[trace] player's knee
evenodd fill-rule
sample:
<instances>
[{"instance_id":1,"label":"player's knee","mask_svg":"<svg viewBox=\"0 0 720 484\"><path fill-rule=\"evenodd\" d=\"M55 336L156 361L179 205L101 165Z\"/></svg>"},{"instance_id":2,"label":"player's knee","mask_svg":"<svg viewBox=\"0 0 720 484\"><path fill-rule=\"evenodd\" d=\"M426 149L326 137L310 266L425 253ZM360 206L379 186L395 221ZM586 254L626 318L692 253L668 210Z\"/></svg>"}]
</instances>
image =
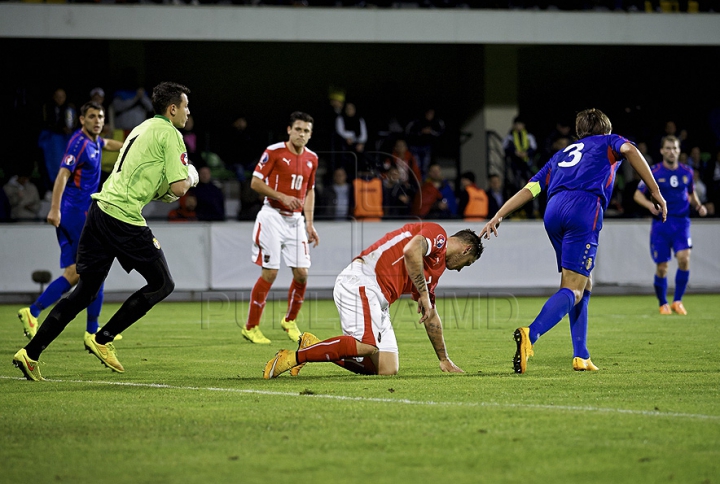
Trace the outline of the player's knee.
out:
<instances>
[{"instance_id":1,"label":"player's knee","mask_svg":"<svg viewBox=\"0 0 720 484\"><path fill-rule=\"evenodd\" d=\"M295 281L299 284L304 284L307 282L308 276L308 269L306 268L294 268L293 271L293 277Z\"/></svg>"},{"instance_id":2,"label":"player's knee","mask_svg":"<svg viewBox=\"0 0 720 484\"><path fill-rule=\"evenodd\" d=\"M668 268L668 264L666 263L661 263L657 265L656 272L657 276L661 278L666 278L667 276Z\"/></svg>"},{"instance_id":3,"label":"player's knee","mask_svg":"<svg viewBox=\"0 0 720 484\"><path fill-rule=\"evenodd\" d=\"M267 269L263 268L262 271L261 276L264 281L270 284L274 283L277 277L278 271L277 269Z\"/></svg>"}]
</instances>

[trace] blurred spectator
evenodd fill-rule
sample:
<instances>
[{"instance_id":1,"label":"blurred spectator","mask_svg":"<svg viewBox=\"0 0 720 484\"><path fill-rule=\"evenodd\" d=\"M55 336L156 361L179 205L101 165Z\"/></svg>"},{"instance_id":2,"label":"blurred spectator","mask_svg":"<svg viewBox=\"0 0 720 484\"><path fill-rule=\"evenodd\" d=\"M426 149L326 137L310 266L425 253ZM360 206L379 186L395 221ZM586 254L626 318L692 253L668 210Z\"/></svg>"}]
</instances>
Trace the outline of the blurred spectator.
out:
<instances>
[{"instance_id":1,"label":"blurred spectator","mask_svg":"<svg viewBox=\"0 0 720 484\"><path fill-rule=\"evenodd\" d=\"M10 215L12 220L17 221L34 221L39 220L39 213L41 202L38 189L30 180L31 170L24 167L19 173L11 178L3 187L3 189L8 199L10 206Z\"/></svg>"},{"instance_id":2,"label":"blurred spectator","mask_svg":"<svg viewBox=\"0 0 720 484\"><path fill-rule=\"evenodd\" d=\"M708 200L707 187L700 177L699 170L693 170L693 176L694 190L697 194L699 201L703 205L707 204ZM690 217L699 217L698 212L694 210L690 210Z\"/></svg>"},{"instance_id":3,"label":"blurred spectator","mask_svg":"<svg viewBox=\"0 0 720 484\"><path fill-rule=\"evenodd\" d=\"M240 208L238 212L237 219L242 221L247 220L254 221L258 213L263 205L264 197L250 187L251 177L250 177L240 182Z\"/></svg>"},{"instance_id":4,"label":"blurred spectator","mask_svg":"<svg viewBox=\"0 0 720 484\"><path fill-rule=\"evenodd\" d=\"M198 185L192 189L194 195L196 199L196 206L195 210L198 220L203 221L224 221L226 216L225 211L225 200L224 195L220 187L218 187L212 179L212 172L208 166L201 166L198 168L199 180Z\"/></svg>"},{"instance_id":5,"label":"blurred spectator","mask_svg":"<svg viewBox=\"0 0 720 484\"><path fill-rule=\"evenodd\" d=\"M511 171L513 175L513 182L515 190L519 190L527 183L537 170L535 163L535 157L538 149L536 140L534 135L528 132L524 119L519 116L515 116L510 130L503 141L503 148L505 152L506 163L510 165ZM525 214L528 219L534 218L536 206L540 203L536 200L532 203L528 203L523 207ZM520 210L516 214L521 214Z\"/></svg>"},{"instance_id":6,"label":"blurred spectator","mask_svg":"<svg viewBox=\"0 0 720 484\"><path fill-rule=\"evenodd\" d=\"M4 189L0 191L0 223L7 223L12 221L11 212L11 208L10 202Z\"/></svg>"},{"instance_id":7,"label":"blurred spectator","mask_svg":"<svg viewBox=\"0 0 720 484\"><path fill-rule=\"evenodd\" d=\"M468 171L462 174L460 180L460 188L457 195L458 203L458 214L466 220L471 220L475 221L487 219L489 211L489 199L487 193L481 188L477 187L475 173Z\"/></svg>"},{"instance_id":8,"label":"blurred spectator","mask_svg":"<svg viewBox=\"0 0 720 484\"><path fill-rule=\"evenodd\" d=\"M517 190L521 189L534 174L537 171L534 165L534 159L537 152L537 143L534 135L527 131L524 119L520 116L516 116L513 121L511 128L503 141L503 148L505 152L506 159L510 166L514 177L514 185Z\"/></svg>"},{"instance_id":9,"label":"blurred spectator","mask_svg":"<svg viewBox=\"0 0 720 484\"><path fill-rule=\"evenodd\" d=\"M39 137L38 144L44 153L44 162L40 168L44 192L51 189L57 176L64 151L77 123L77 111L74 105L68 101L66 91L62 88L56 88L53 93L51 100L43 105L43 127Z\"/></svg>"},{"instance_id":10,"label":"blurred spectator","mask_svg":"<svg viewBox=\"0 0 720 484\"><path fill-rule=\"evenodd\" d=\"M105 92L103 88L99 87L95 87L89 92L90 101L96 102L104 108L104 112L108 114L109 108L105 101ZM112 120L107 116L101 133L101 137L113 139L114 124Z\"/></svg>"},{"instance_id":11,"label":"blurred spectator","mask_svg":"<svg viewBox=\"0 0 720 484\"><path fill-rule=\"evenodd\" d=\"M197 159L196 159L198 151L197 150L197 135L194 130L194 118L191 113L188 117L185 127L179 130L182 134L188 155L191 161L197 163Z\"/></svg>"},{"instance_id":12,"label":"blurred spectator","mask_svg":"<svg viewBox=\"0 0 720 484\"><path fill-rule=\"evenodd\" d=\"M332 183L325 187L321 198L322 202L318 206L318 214L322 219L339 220L346 220L352 218L352 207L354 207L354 192L353 187L348 181L347 173L344 168L338 166L333 172L333 178Z\"/></svg>"},{"instance_id":13,"label":"blurred spectator","mask_svg":"<svg viewBox=\"0 0 720 484\"><path fill-rule=\"evenodd\" d=\"M715 151L715 159L708 170L710 174L709 178L710 182L708 186L708 196L709 204L712 204L712 213L717 216L720 212L720 148ZM708 212L710 213L710 208L708 208Z\"/></svg>"},{"instance_id":14,"label":"blurred spectator","mask_svg":"<svg viewBox=\"0 0 720 484\"><path fill-rule=\"evenodd\" d=\"M420 190L415 197L412 214L421 218L438 219L443 219L452 218L456 213L453 209L457 208L453 191L449 183L442 175L441 167L437 164L431 164L428 169L428 175Z\"/></svg>"},{"instance_id":15,"label":"blurred spectator","mask_svg":"<svg viewBox=\"0 0 720 484\"><path fill-rule=\"evenodd\" d=\"M422 179L420 168L414 155L410 152L404 139L398 138L394 144L392 155L384 160L383 169L386 172L395 166L398 169L401 181L409 184L414 187L419 187Z\"/></svg>"},{"instance_id":16,"label":"blurred spectator","mask_svg":"<svg viewBox=\"0 0 720 484\"><path fill-rule=\"evenodd\" d=\"M701 148L696 145L691 147L687 161L687 164L696 171L702 173L705 168Z\"/></svg>"},{"instance_id":17,"label":"blurred spectator","mask_svg":"<svg viewBox=\"0 0 720 484\"><path fill-rule=\"evenodd\" d=\"M646 217L648 213L647 209L639 205L634 199L634 194L641 180L640 176L633 168L630 180L624 181L624 184L621 195L623 216L626 218L642 218Z\"/></svg>"},{"instance_id":18,"label":"blurred spectator","mask_svg":"<svg viewBox=\"0 0 720 484\"><path fill-rule=\"evenodd\" d=\"M134 71L129 68L122 73L124 87L115 91L111 106L112 118L115 128L123 130L126 138L132 129L150 117L153 112L153 108L151 100L144 89L140 84Z\"/></svg>"},{"instance_id":19,"label":"blurred spectator","mask_svg":"<svg viewBox=\"0 0 720 484\"><path fill-rule=\"evenodd\" d=\"M380 221L384 214L383 209L383 187L381 178L377 176L366 168L365 170L358 172L358 176L352 181L355 203L353 212L353 216L356 220L365 221Z\"/></svg>"},{"instance_id":20,"label":"blurred spectator","mask_svg":"<svg viewBox=\"0 0 720 484\"><path fill-rule=\"evenodd\" d=\"M197 205L197 200L193 193L192 187L188 192L179 199L179 208L172 210L168 213L168 221L173 222L190 222L198 220L195 210Z\"/></svg>"},{"instance_id":21,"label":"blurred spectator","mask_svg":"<svg viewBox=\"0 0 720 484\"><path fill-rule=\"evenodd\" d=\"M253 169L263 151L264 146L259 140L258 136L251 127L247 118L243 116L239 116L233 120L234 121L221 131L218 142L214 144L214 149L225 164L226 168L234 172L238 180L244 180Z\"/></svg>"},{"instance_id":22,"label":"blurred spectator","mask_svg":"<svg viewBox=\"0 0 720 484\"><path fill-rule=\"evenodd\" d=\"M343 89L331 87L328 92L328 104L320 112L319 116L315 116L315 124L313 127L313 142L320 159L325 160L328 167L328 175L333 175L338 162L338 151L342 150L342 144L345 141L337 134L337 118L342 115L345 102L345 92Z\"/></svg>"},{"instance_id":23,"label":"blurred spectator","mask_svg":"<svg viewBox=\"0 0 720 484\"><path fill-rule=\"evenodd\" d=\"M423 177L427 176L429 167L433 162L434 151L445 131L445 124L443 120L436 117L435 109L431 108L425 110L422 117L417 118L409 123L406 128L407 142L409 149L417 160Z\"/></svg>"},{"instance_id":24,"label":"blurred spectator","mask_svg":"<svg viewBox=\"0 0 720 484\"><path fill-rule=\"evenodd\" d=\"M411 183L407 181L403 181L401 172L398 166L391 166L385 174L383 181L383 204L384 218L388 219L409 218L413 200L416 190Z\"/></svg>"},{"instance_id":25,"label":"blurred spectator","mask_svg":"<svg viewBox=\"0 0 720 484\"><path fill-rule=\"evenodd\" d=\"M558 140L564 138L568 140L572 140L572 135L573 123L572 123L565 119L561 119L556 122L555 127L545 139L544 148L544 154L543 158L545 162L550 159L560 148L557 147ZM566 143L563 148L567 146Z\"/></svg>"},{"instance_id":26,"label":"blurred spectator","mask_svg":"<svg viewBox=\"0 0 720 484\"><path fill-rule=\"evenodd\" d=\"M357 114L355 103L347 102L344 107L343 113L336 118L336 132L344 141L341 145L344 152L340 161L339 165L346 169L349 179L354 179L358 171L364 170L365 158L365 145L368 139L368 135L366 123L363 117Z\"/></svg>"},{"instance_id":27,"label":"blurred spectator","mask_svg":"<svg viewBox=\"0 0 720 484\"><path fill-rule=\"evenodd\" d=\"M496 174L491 174L488 178L488 188L487 192L489 200L488 201L488 218L492 218L496 214L500 207L504 204L506 200L500 176Z\"/></svg>"}]
</instances>

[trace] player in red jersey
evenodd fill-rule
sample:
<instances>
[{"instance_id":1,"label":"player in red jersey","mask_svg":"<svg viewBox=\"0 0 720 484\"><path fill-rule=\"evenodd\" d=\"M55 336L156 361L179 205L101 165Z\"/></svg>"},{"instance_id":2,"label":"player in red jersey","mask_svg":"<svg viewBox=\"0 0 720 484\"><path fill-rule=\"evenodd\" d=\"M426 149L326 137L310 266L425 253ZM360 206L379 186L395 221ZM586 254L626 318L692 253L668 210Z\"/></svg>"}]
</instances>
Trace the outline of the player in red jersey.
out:
<instances>
[{"instance_id":1,"label":"player in red jersey","mask_svg":"<svg viewBox=\"0 0 720 484\"><path fill-rule=\"evenodd\" d=\"M292 269L293 279L288 294L288 310L280 324L293 342L300 340L300 333L295 320L303 302L310 262L309 244L318 245L319 237L313 225L315 200L314 184L318 163L317 155L305 147L312 134L313 118L306 113L293 112L287 130L289 141L274 144L266 148L254 171L251 188L265 197L264 205L257 215L253 231L252 260L262 268L261 275L252 289L248 318L242 333L245 338L256 344L268 344L272 342L260 332L259 324L269 291L277 276L282 255L286 265Z\"/></svg>"},{"instance_id":2,"label":"player in red jersey","mask_svg":"<svg viewBox=\"0 0 720 484\"><path fill-rule=\"evenodd\" d=\"M263 375L265 379L274 378L288 370L295 376L306 362L332 362L350 371L361 374L395 375L399 370L398 347L389 314L389 306L403 294L410 294L418 303L420 323L424 325L443 372L464 372L450 360L446 350L441 321L435 307L435 289L441 276L446 269L459 271L474 262L481 256L483 248L480 238L471 230L465 229L449 237L441 226L435 223L411 223L389 233L361 253L338 275L333 292L344 335L321 341L308 332L301 334L298 351L281 350L266 365Z\"/></svg>"}]
</instances>

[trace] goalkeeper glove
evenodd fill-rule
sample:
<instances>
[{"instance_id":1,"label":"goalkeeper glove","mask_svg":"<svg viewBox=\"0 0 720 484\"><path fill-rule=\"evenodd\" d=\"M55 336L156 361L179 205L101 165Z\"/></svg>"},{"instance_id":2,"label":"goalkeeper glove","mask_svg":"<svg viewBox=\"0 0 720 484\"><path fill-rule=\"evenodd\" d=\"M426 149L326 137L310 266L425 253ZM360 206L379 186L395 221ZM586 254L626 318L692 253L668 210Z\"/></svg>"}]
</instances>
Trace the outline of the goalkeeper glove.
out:
<instances>
[{"instance_id":1,"label":"goalkeeper glove","mask_svg":"<svg viewBox=\"0 0 720 484\"><path fill-rule=\"evenodd\" d=\"M199 180L199 175L195 167L191 164L189 164L188 167L188 177L190 178L191 186L194 187L198 184Z\"/></svg>"}]
</instances>

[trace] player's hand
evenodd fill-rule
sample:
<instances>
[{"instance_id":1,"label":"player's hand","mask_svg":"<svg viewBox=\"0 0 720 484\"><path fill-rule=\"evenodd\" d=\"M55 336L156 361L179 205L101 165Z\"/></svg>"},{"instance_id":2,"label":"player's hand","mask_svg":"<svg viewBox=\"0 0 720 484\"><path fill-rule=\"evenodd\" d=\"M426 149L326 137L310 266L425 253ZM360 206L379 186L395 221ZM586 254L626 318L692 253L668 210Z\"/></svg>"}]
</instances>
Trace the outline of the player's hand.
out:
<instances>
[{"instance_id":1,"label":"player's hand","mask_svg":"<svg viewBox=\"0 0 720 484\"><path fill-rule=\"evenodd\" d=\"M667 205L665 200L659 191L655 193L651 193L651 201L658 212L658 215L661 215L664 223L667 218Z\"/></svg>"},{"instance_id":2,"label":"player's hand","mask_svg":"<svg viewBox=\"0 0 720 484\"><path fill-rule=\"evenodd\" d=\"M284 194L280 194L279 201L289 209L292 210L296 210L302 206L301 200L295 197L286 195Z\"/></svg>"},{"instance_id":3,"label":"player's hand","mask_svg":"<svg viewBox=\"0 0 720 484\"><path fill-rule=\"evenodd\" d=\"M449 359L441 360L440 361L439 365L442 372L457 373L465 373L462 369L457 366Z\"/></svg>"},{"instance_id":4,"label":"player's hand","mask_svg":"<svg viewBox=\"0 0 720 484\"><path fill-rule=\"evenodd\" d=\"M707 214L707 210L705 206L701 204L698 208L698 215L701 217L705 217Z\"/></svg>"},{"instance_id":5,"label":"player's hand","mask_svg":"<svg viewBox=\"0 0 720 484\"><path fill-rule=\"evenodd\" d=\"M491 231L497 238L498 234L497 229L502 221L503 217L498 217L496 216L491 219L482 229L479 234L479 238L489 239Z\"/></svg>"},{"instance_id":6,"label":"player's hand","mask_svg":"<svg viewBox=\"0 0 720 484\"><path fill-rule=\"evenodd\" d=\"M56 227L56 228L60 226L61 218L61 214L59 209L51 209L48 214L46 219L48 223Z\"/></svg>"},{"instance_id":7,"label":"player's hand","mask_svg":"<svg viewBox=\"0 0 720 484\"><path fill-rule=\"evenodd\" d=\"M313 224L309 222L306 226L306 229L308 237L308 241L309 243L313 243L313 247L317 247L319 243L319 236L315 229Z\"/></svg>"},{"instance_id":8,"label":"player's hand","mask_svg":"<svg viewBox=\"0 0 720 484\"><path fill-rule=\"evenodd\" d=\"M430 319L436 316L436 310L432 305L430 301L429 295L427 293L418 299L418 307L417 312L421 314L420 324L423 324Z\"/></svg>"},{"instance_id":9,"label":"player's hand","mask_svg":"<svg viewBox=\"0 0 720 484\"><path fill-rule=\"evenodd\" d=\"M188 177L190 181L192 187L198 186L197 185L199 181L199 175L196 168L192 164L188 164Z\"/></svg>"}]
</instances>

